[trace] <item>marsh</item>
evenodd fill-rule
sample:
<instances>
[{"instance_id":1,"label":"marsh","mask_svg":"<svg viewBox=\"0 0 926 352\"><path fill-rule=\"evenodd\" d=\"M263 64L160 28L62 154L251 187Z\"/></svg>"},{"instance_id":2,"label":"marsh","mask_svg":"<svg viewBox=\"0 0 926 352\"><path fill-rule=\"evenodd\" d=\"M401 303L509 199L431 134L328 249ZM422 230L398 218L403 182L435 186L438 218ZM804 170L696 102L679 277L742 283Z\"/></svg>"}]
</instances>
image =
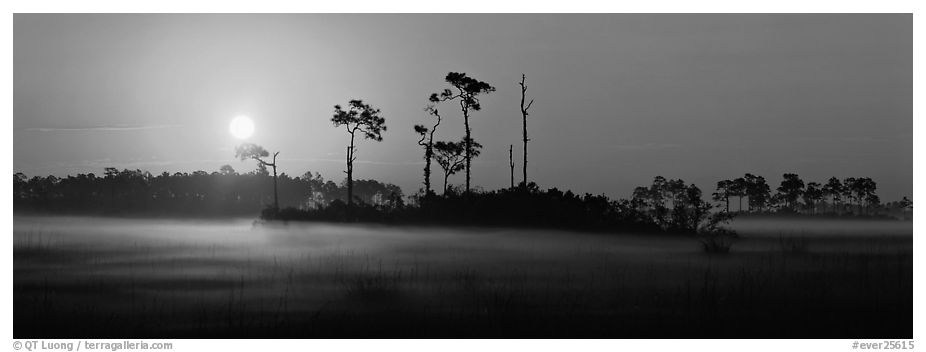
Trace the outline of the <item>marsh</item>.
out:
<instances>
[{"instance_id":1,"label":"marsh","mask_svg":"<svg viewBox=\"0 0 926 352\"><path fill-rule=\"evenodd\" d=\"M499 228L400 227L323 223L262 223L252 219L200 220L14 216L14 338L196 337L253 338L362 337L473 337L721 338L819 338L912 337L912 221L738 219L731 225L741 234L727 255L707 254L692 237L654 234L609 234Z\"/></svg>"}]
</instances>

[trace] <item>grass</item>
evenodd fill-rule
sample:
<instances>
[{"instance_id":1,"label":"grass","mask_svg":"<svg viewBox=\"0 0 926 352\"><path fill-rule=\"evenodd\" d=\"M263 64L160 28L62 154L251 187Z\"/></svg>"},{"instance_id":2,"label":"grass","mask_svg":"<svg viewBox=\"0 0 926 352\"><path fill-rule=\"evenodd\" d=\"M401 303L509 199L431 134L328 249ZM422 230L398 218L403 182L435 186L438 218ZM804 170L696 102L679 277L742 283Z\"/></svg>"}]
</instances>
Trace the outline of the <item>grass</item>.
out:
<instances>
[{"instance_id":1,"label":"grass","mask_svg":"<svg viewBox=\"0 0 926 352\"><path fill-rule=\"evenodd\" d=\"M787 236L787 237L780 233L779 237L778 244L780 248L783 253L800 254L807 253L808 249L809 241L805 234L797 237L793 236Z\"/></svg>"},{"instance_id":2,"label":"grass","mask_svg":"<svg viewBox=\"0 0 926 352\"><path fill-rule=\"evenodd\" d=\"M347 296L356 298L362 301L375 302L384 302L393 298L399 294L399 284L402 279L403 270L399 269L384 270L381 261L379 267L373 271L367 266L363 267L360 272L341 279L341 283Z\"/></svg>"},{"instance_id":3,"label":"grass","mask_svg":"<svg viewBox=\"0 0 926 352\"><path fill-rule=\"evenodd\" d=\"M233 229L216 232L229 234L209 240L197 235L218 225L175 229L190 232L171 241L134 236L148 225L142 224L94 242L73 240L82 227L50 224L40 232L17 222L14 245L14 338L224 337L287 338L328 337L441 337L758 338L908 338L912 336L912 235L884 236L875 247L866 239L814 237L814 248L806 245L811 232L798 237L744 235L724 256L705 255L695 239L605 236L539 232L450 231L443 233L335 227L253 230L236 235ZM88 231L113 227L104 220L86 224ZM780 255L787 248L800 248L799 255ZM108 242L128 236L134 241Z\"/></svg>"},{"instance_id":4,"label":"grass","mask_svg":"<svg viewBox=\"0 0 926 352\"><path fill-rule=\"evenodd\" d=\"M707 253L714 254L724 254L729 253L734 241L734 238L730 236L716 235L711 236L707 236L701 237L700 242L702 246L703 251Z\"/></svg>"}]
</instances>

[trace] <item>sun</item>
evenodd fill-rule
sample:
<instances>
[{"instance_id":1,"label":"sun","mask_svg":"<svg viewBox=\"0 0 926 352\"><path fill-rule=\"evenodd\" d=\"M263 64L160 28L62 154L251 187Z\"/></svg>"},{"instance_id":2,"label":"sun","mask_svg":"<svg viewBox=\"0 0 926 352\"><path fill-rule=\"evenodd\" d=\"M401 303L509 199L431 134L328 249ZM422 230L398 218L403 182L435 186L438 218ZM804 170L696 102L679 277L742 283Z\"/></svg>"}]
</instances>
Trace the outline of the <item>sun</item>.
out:
<instances>
[{"instance_id":1,"label":"sun","mask_svg":"<svg viewBox=\"0 0 926 352\"><path fill-rule=\"evenodd\" d=\"M234 118L230 123L229 130L232 136L239 139L247 139L253 134L254 130L254 123L249 117L241 115Z\"/></svg>"}]
</instances>

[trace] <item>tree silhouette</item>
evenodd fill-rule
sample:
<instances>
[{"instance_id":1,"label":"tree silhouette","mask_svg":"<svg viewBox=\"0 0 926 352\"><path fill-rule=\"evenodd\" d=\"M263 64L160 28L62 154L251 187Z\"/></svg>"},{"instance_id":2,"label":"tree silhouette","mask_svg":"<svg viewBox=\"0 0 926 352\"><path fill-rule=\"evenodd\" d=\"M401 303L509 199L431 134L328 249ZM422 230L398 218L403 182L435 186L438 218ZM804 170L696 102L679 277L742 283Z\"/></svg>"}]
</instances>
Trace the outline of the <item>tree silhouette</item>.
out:
<instances>
[{"instance_id":1,"label":"tree silhouette","mask_svg":"<svg viewBox=\"0 0 926 352\"><path fill-rule=\"evenodd\" d=\"M116 178L119 173L118 169L111 167L106 167L104 170L105 178L109 181L110 187L110 205L111 209L115 209L115 198Z\"/></svg>"},{"instance_id":2,"label":"tree silhouette","mask_svg":"<svg viewBox=\"0 0 926 352\"><path fill-rule=\"evenodd\" d=\"M746 194L748 198L748 202L749 210L757 209L762 210L767 206L771 198L770 193L770 188L764 177L754 175L750 173L747 173L743 176L746 183Z\"/></svg>"},{"instance_id":3,"label":"tree silhouette","mask_svg":"<svg viewBox=\"0 0 926 352\"><path fill-rule=\"evenodd\" d=\"M380 182L375 180L363 180L354 180L354 187L355 197L370 205L379 206L385 205L390 202L390 197L397 196L402 197L402 190L397 186Z\"/></svg>"},{"instance_id":4,"label":"tree silhouette","mask_svg":"<svg viewBox=\"0 0 926 352\"><path fill-rule=\"evenodd\" d=\"M344 126L347 131L350 135L350 143L347 149L346 161L347 165L347 183L348 197L347 204L349 210L353 204L353 163L356 159L355 154L356 151L355 142L356 133L359 131L364 138L373 140L378 142L383 140L381 133L386 131L385 120L380 114L380 110L362 102L362 100L353 99L349 101L347 110L342 109L341 105L335 105L334 114L331 120L335 127Z\"/></svg>"},{"instance_id":5,"label":"tree silhouette","mask_svg":"<svg viewBox=\"0 0 926 352\"><path fill-rule=\"evenodd\" d=\"M449 176L454 174L464 169L464 163L466 159L466 153L465 151L467 143L463 142L451 142L439 141L434 144L434 156L435 160L441 167L444 171L444 180L443 193L446 195L448 191L448 182ZM474 141L468 144L474 149L469 152L472 157L477 157L480 153L482 145Z\"/></svg>"},{"instance_id":6,"label":"tree silhouette","mask_svg":"<svg viewBox=\"0 0 926 352\"><path fill-rule=\"evenodd\" d=\"M667 187L667 180L662 176L655 176L653 182L650 187L650 191L651 203L654 207L658 209L660 207L665 208L665 191Z\"/></svg>"},{"instance_id":7,"label":"tree silhouette","mask_svg":"<svg viewBox=\"0 0 926 352\"><path fill-rule=\"evenodd\" d=\"M27 181L27 177L23 172L18 172L14 174L14 181L13 179L14 185L13 194L14 200L24 198L27 193L27 190L25 186Z\"/></svg>"},{"instance_id":8,"label":"tree silhouette","mask_svg":"<svg viewBox=\"0 0 926 352\"><path fill-rule=\"evenodd\" d=\"M831 207L834 214L837 213L837 205L841 200L842 196L844 192L844 187L840 180L836 177L831 177L827 182L822 188L824 195L831 197Z\"/></svg>"},{"instance_id":9,"label":"tree silhouette","mask_svg":"<svg viewBox=\"0 0 926 352\"><path fill-rule=\"evenodd\" d=\"M533 98L525 107L525 96L527 88L525 81L526 77L525 74L522 74L522 79L519 84L521 87L521 91L520 110L522 115L523 127L523 167L522 165L523 182L526 187L527 183L528 143L529 142L527 124L528 111L534 102Z\"/></svg>"},{"instance_id":10,"label":"tree silhouette","mask_svg":"<svg viewBox=\"0 0 926 352\"><path fill-rule=\"evenodd\" d=\"M236 170L235 172L234 168L230 165L227 165L227 164L220 167L219 173L223 175L237 175Z\"/></svg>"},{"instance_id":11,"label":"tree silhouette","mask_svg":"<svg viewBox=\"0 0 926 352\"><path fill-rule=\"evenodd\" d=\"M436 122L430 129L422 125L414 125L414 131L422 137L417 141L418 145L423 147L425 151L424 156L425 161L424 174L425 195L429 195L432 193L430 180L431 170L431 162L433 155L434 134L441 121L441 116L437 108L433 104L429 104L425 109L428 114L436 118Z\"/></svg>"},{"instance_id":12,"label":"tree silhouette","mask_svg":"<svg viewBox=\"0 0 926 352\"><path fill-rule=\"evenodd\" d=\"M855 213L855 211L852 207L853 200L855 200L855 192L853 188L857 186L855 177L848 177L842 181L842 196L845 197L847 205L845 210L851 213Z\"/></svg>"},{"instance_id":13,"label":"tree silhouette","mask_svg":"<svg viewBox=\"0 0 926 352\"><path fill-rule=\"evenodd\" d=\"M172 173L165 172L155 177L145 171L106 169L106 177L84 174L59 178L54 176L29 178L21 173L14 174L13 197L14 211L59 214L113 214L199 216L239 216L263 212L264 219L343 221L346 210L347 178L339 184L322 178L320 174L309 172L294 178L281 173L273 178L275 191L271 205L268 191L269 173L261 172L236 173L229 165L223 165L219 170L210 172ZM474 193L465 197L452 190L448 177L464 169L465 142L441 142L435 148L435 159L445 170L444 186L445 196L409 206L404 205L400 187L374 180L354 180L355 219L377 222L442 222L468 224L546 226L595 229L655 229L689 232L694 229L695 219L702 218L711 207L700 200L699 190L681 180L656 177L652 186L634 188L632 200L610 200L587 194L583 196L555 189L541 191L529 182L530 193L506 189ZM910 211L908 198L883 204L876 193L877 184L868 177L850 179L854 206L851 210L862 215L878 215L883 212L906 219ZM803 202L789 204L796 209L817 216L825 186L809 181L799 195ZM753 203L769 194L763 177L746 174L747 192L751 207L761 210L768 202ZM267 160L269 153L261 147L243 145L237 148L239 159L259 158L258 167L265 170L276 160ZM783 213L789 210L787 187L782 187L774 198ZM782 182L800 184L796 174ZM730 216L736 214L722 211L714 214ZM481 146L473 141L477 157ZM724 185L715 193L722 196Z\"/></svg>"},{"instance_id":14,"label":"tree silhouette","mask_svg":"<svg viewBox=\"0 0 926 352\"><path fill-rule=\"evenodd\" d=\"M719 202L725 202L725 211L729 213L729 199L732 193L731 188L733 181L727 180L722 180L717 182L716 187L716 191L712 195L712 200Z\"/></svg>"},{"instance_id":15,"label":"tree silhouette","mask_svg":"<svg viewBox=\"0 0 926 352\"><path fill-rule=\"evenodd\" d=\"M731 195L738 197L738 211L742 213L742 201L743 197L747 195L747 183L744 178L740 177L742 178L737 178L732 181L730 185L730 191Z\"/></svg>"},{"instance_id":16,"label":"tree silhouette","mask_svg":"<svg viewBox=\"0 0 926 352\"><path fill-rule=\"evenodd\" d=\"M907 196L904 196L900 202L899 200L900 206L905 208L911 206L912 206L913 202L910 200L909 200Z\"/></svg>"},{"instance_id":17,"label":"tree silhouette","mask_svg":"<svg viewBox=\"0 0 926 352\"><path fill-rule=\"evenodd\" d=\"M864 193L869 213L871 207L876 206L880 204L880 199L875 193L877 186L875 181L868 177L865 177L862 186Z\"/></svg>"},{"instance_id":18,"label":"tree silhouette","mask_svg":"<svg viewBox=\"0 0 926 352\"><path fill-rule=\"evenodd\" d=\"M777 189L781 198L786 204L786 206L789 210L794 211L794 205L803 193L804 183L797 174L791 173L784 174L780 185Z\"/></svg>"},{"instance_id":19,"label":"tree silhouette","mask_svg":"<svg viewBox=\"0 0 926 352\"><path fill-rule=\"evenodd\" d=\"M811 215L816 215L816 206L818 200L823 199L824 193L822 189L820 184L816 182L809 182L806 186L803 196L805 202L811 210Z\"/></svg>"},{"instance_id":20,"label":"tree silhouette","mask_svg":"<svg viewBox=\"0 0 926 352\"><path fill-rule=\"evenodd\" d=\"M679 179L676 182L679 192L673 206L673 224L675 228L683 231L694 232L698 231L703 221L708 219L712 207L709 203L702 201L702 192L696 185L692 184L686 186L683 180Z\"/></svg>"},{"instance_id":21,"label":"tree silhouette","mask_svg":"<svg viewBox=\"0 0 926 352\"><path fill-rule=\"evenodd\" d=\"M631 204L633 204L634 208L641 211L646 210L651 210L654 206L651 201L650 193L651 194L649 187L639 186L634 188L632 195Z\"/></svg>"},{"instance_id":22,"label":"tree silhouette","mask_svg":"<svg viewBox=\"0 0 926 352\"><path fill-rule=\"evenodd\" d=\"M703 221L707 219L713 206L702 200L702 191L693 184L688 185L681 179L666 180L663 176L656 176L651 187L635 187L633 194L633 199L630 203L637 207L652 205L648 220L668 231L697 232ZM666 206L665 201L670 199L672 203L671 210Z\"/></svg>"},{"instance_id":23,"label":"tree silhouette","mask_svg":"<svg viewBox=\"0 0 926 352\"><path fill-rule=\"evenodd\" d=\"M473 157L472 153L475 148L473 147L469 119L471 111L477 111L482 110L478 96L482 94L487 94L495 91L495 88L489 84L467 76L465 73L449 72L444 80L457 90L445 89L440 93L433 93L430 98L431 101L447 101L459 99L460 105L464 120L465 132L464 142L466 145L464 149L465 157L465 167L466 175L465 188L467 195L470 191L471 179L471 162Z\"/></svg>"},{"instance_id":24,"label":"tree silhouette","mask_svg":"<svg viewBox=\"0 0 926 352\"><path fill-rule=\"evenodd\" d=\"M652 216L658 225L664 226L672 220L667 218L670 216L670 209L667 205L667 200L672 200L675 204L676 197L684 188L684 182L680 180L668 180L662 176L655 176L648 193L649 202L652 206Z\"/></svg>"},{"instance_id":25,"label":"tree silhouette","mask_svg":"<svg viewBox=\"0 0 926 352\"><path fill-rule=\"evenodd\" d=\"M277 182L277 168L276 159L280 151L273 153L272 162L268 162L263 159L269 156L269 152L260 146L252 143L244 143L236 147L236 157L243 161L247 159L252 159L258 162L259 166L264 168L268 166L272 167L273 171L274 201L274 210L279 211L278 189Z\"/></svg>"},{"instance_id":26,"label":"tree silhouette","mask_svg":"<svg viewBox=\"0 0 926 352\"><path fill-rule=\"evenodd\" d=\"M877 213L877 210L880 206L880 197L876 194L872 192L866 195L867 211L868 214L872 214L873 211Z\"/></svg>"},{"instance_id":27,"label":"tree silhouette","mask_svg":"<svg viewBox=\"0 0 926 352\"><path fill-rule=\"evenodd\" d=\"M665 192L667 199L672 200L672 207L674 208L676 205L687 202L688 189L684 181L680 179L673 179L667 181L665 185Z\"/></svg>"},{"instance_id":28,"label":"tree silhouette","mask_svg":"<svg viewBox=\"0 0 926 352\"><path fill-rule=\"evenodd\" d=\"M848 194L850 194L850 199L854 200L857 209L857 213L862 214L863 202L865 203L864 207L867 214L876 199L875 191L877 188L876 184L872 179L867 177L859 178L850 177L845 180L844 184Z\"/></svg>"},{"instance_id":29,"label":"tree silhouette","mask_svg":"<svg viewBox=\"0 0 926 352\"><path fill-rule=\"evenodd\" d=\"M184 217L191 216L245 216L262 213L278 218L279 213L273 212L274 200L270 190L271 176L256 172L227 174L220 171L183 173L163 173L155 177L141 170L117 170L113 168L111 178L97 177L93 174L80 174L59 179L54 177L36 177L32 180L25 179L25 174L14 178L14 201L17 211L31 211L70 214L83 214L102 215L115 213L159 216L172 215ZM323 180L320 175L308 173L300 178L292 178L281 172L276 178L278 201L280 212L289 207L297 207L301 209L317 209L326 207L337 200L346 206L346 183L340 187L335 182ZM371 180L355 180L355 197L374 204L378 201L385 207L398 203L389 198L403 196L402 191L398 186ZM114 193L116 208L111 205ZM332 216L331 220L343 220ZM268 158L260 157L269 162Z\"/></svg>"},{"instance_id":30,"label":"tree silhouette","mask_svg":"<svg viewBox=\"0 0 926 352\"><path fill-rule=\"evenodd\" d=\"M900 202L899 200L899 204L902 210L903 217L903 221L909 219L909 215L912 211L912 207L913 203L908 197L904 196Z\"/></svg>"}]
</instances>

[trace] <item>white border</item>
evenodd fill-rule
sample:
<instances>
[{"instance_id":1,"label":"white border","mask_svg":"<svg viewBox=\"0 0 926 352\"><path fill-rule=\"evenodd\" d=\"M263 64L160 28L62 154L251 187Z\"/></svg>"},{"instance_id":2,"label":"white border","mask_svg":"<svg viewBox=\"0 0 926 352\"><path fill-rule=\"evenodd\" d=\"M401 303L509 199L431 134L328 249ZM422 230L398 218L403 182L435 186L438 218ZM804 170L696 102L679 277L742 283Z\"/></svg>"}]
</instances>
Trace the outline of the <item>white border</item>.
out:
<instances>
[{"instance_id":1,"label":"white border","mask_svg":"<svg viewBox=\"0 0 926 352\"><path fill-rule=\"evenodd\" d=\"M587 0L555 1L546 0L526 1L473 0L461 1L405 0L388 1L368 0L340 1L310 1L276 0L250 1L245 0L205 1L176 0L148 1L91 0L87 1L34 1L14 0L11 12L206 12L241 13L309 12L320 13L421 13L430 12L565 13L607 12L640 13L730 13L753 12L790 13L874 12L909 13L914 12L916 1L870 1L854 0L838 1L786 0L761 2L749 1L687 1L681 0L620 2Z\"/></svg>"},{"instance_id":2,"label":"white border","mask_svg":"<svg viewBox=\"0 0 926 352\"><path fill-rule=\"evenodd\" d=\"M923 147L915 127L922 114L923 93L920 89L924 74L917 67L923 52L923 18L915 1L771 1L762 3L745 1L670 1L621 3L600 1L526 1L504 2L485 0L459 2L437 1L386 1L366 0L343 2L284 1L278 0L248 1L239 0L194 2L187 0L137 1L76 1L60 0L56 1L12 1L9 12L2 18L4 57L5 97L2 101L5 128L1 132L8 149L2 159L7 171L8 183L12 173L12 118L13 98L12 45L13 13L36 12L206 12L264 13L281 12L362 12L366 13L425 12L623 12L730 13L753 12L810 13L851 12L876 13L914 13L914 107L913 111L914 141L914 198L920 200L922 165L916 158ZM480 349L503 350L528 349L532 351L613 351L617 348L637 350L681 350L709 348L713 351L780 351L792 349L807 350L849 351L854 340L458 340L452 341L439 340L165 340L172 342L176 351L203 350L241 351L279 349L291 350L300 349L400 351L417 350L425 351L470 352ZM6 343L13 344L12 333L12 199L9 187L4 187L0 196L4 197L4 224L9 243L2 273L5 286L3 291L2 320ZM926 348L921 329L917 328L923 320L922 305L914 301L914 337L920 349ZM923 280L921 276L914 276L914 297L922 297ZM921 264L914 256L914 272L922 273ZM914 241L914 252L921 252L922 241ZM919 222L915 220L914 237L921 232ZM878 342L874 340L858 340L862 342Z\"/></svg>"}]
</instances>

